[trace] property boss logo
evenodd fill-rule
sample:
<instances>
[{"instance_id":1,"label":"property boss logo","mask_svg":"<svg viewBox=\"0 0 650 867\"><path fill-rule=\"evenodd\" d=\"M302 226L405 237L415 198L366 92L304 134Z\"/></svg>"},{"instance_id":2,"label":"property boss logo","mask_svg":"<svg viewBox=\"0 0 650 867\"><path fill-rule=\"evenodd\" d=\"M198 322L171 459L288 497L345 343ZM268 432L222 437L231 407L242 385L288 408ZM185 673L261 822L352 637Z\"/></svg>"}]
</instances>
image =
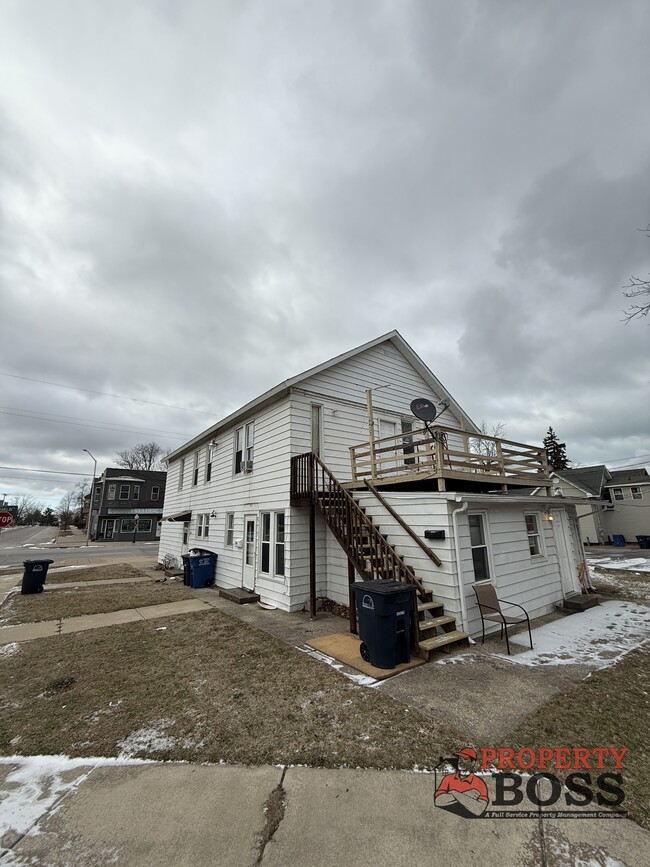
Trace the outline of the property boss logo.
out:
<instances>
[{"instance_id":1,"label":"property boss logo","mask_svg":"<svg viewBox=\"0 0 650 867\"><path fill-rule=\"evenodd\" d=\"M528 818L538 816L540 809L544 808L544 815L551 818L625 818L627 814L619 809L624 800L622 762L628 748L523 748L519 749L482 747L478 751L465 746L448 758L441 758L435 770L435 806L467 818ZM490 798L486 781L490 777L495 781L495 795ZM563 783L553 771L570 771ZM609 756L614 762L614 771L607 771L605 761Z\"/></svg>"}]
</instances>

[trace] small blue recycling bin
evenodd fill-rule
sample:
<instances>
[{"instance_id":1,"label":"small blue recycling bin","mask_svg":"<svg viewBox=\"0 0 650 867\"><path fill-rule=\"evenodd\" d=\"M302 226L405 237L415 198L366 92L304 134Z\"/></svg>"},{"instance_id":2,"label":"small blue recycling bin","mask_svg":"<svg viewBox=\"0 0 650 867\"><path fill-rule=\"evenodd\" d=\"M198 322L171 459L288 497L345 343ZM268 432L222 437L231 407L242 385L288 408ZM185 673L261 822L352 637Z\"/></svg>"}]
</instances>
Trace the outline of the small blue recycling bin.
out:
<instances>
[{"instance_id":1,"label":"small blue recycling bin","mask_svg":"<svg viewBox=\"0 0 650 867\"><path fill-rule=\"evenodd\" d=\"M192 588L198 589L213 585L215 580L215 574L218 555L212 552L202 550L198 553L193 555L189 555L190 584Z\"/></svg>"},{"instance_id":2,"label":"small blue recycling bin","mask_svg":"<svg viewBox=\"0 0 650 867\"><path fill-rule=\"evenodd\" d=\"M613 545L616 547L625 547L625 536L618 534L614 534L612 537L613 541Z\"/></svg>"}]
</instances>

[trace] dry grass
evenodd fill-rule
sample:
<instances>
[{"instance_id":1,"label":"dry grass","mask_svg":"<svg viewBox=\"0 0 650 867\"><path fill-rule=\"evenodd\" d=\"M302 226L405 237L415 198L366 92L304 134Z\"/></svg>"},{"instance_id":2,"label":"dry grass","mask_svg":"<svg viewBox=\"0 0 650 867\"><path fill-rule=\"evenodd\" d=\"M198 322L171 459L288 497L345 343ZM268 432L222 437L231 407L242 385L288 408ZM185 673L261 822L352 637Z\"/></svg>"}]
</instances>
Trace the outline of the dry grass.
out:
<instances>
[{"instance_id":1,"label":"dry grass","mask_svg":"<svg viewBox=\"0 0 650 867\"><path fill-rule=\"evenodd\" d=\"M78 583L94 581L148 577L143 571L128 564L120 563L90 568L74 569L58 572L49 571L46 580L46 585L66 583Z\"/></svg>"},{"instance_id":2,"label":"dry grass","mask_svg":"<svg viewBox=\"0 0 650 867\"><path fill-rule=\"evenodd\" d=\"M650 803L646 792L650 778L650 746L648 742L648 721L650 709L650 647L646 646L629 654L616 665L596 672L564 693L558 695L526 720L507 737L508 746L545 746L554 747L579 746L588 748L608 746L627 747L628 752L623 761L623 771L625 800L621 808L629 811L630 818L650 830ZM613 769L613 762L608 765L608 771ZM599 774L592 772L594 778Z\"/></svg>"},{"instance_id":3,"label":"dry grass","mask_svg":"<svg viewBox=\"0 0 650 867\"><path fill-rule=\"evenodd\" d=\"M257 763L304 763L315 766L345 766L410 768L414 765L434 765L450 745L464 741L461 735L373 690L362 688L294 648L217 610L188 616L174 617L25 643L4 658L0 670L0 750L4 753L37 754L63 753L78 756L133 754L164 760Z\"/></svg>"},{"instance_id":4,"label":"dry grass","mask_svg":"<svg viewBox=\"0 0 650 867\"><path fill-rule=\"evenodd\" d=\"M596 565L592 567L592 580L596 591L618 599L624 599L639 603L649 604L650 600L650 572L641 570L625 570L606 567Z\"/></svg>"},{"instance_id":5,"label":"dry grass","mask_svg":"<svg viewBox=\"0 0 650 867\"><path fill-rule=\"evenodd\" d=\"M190 598L195 598L191 591L176 582L157 583L153 578L150 583L144 583L113 585L93 585L49 591L37 594L22 595L18 592L8 596L0 610L0 626L28 623L107 612L177 601Z\"/></svg>"}]
</instances>

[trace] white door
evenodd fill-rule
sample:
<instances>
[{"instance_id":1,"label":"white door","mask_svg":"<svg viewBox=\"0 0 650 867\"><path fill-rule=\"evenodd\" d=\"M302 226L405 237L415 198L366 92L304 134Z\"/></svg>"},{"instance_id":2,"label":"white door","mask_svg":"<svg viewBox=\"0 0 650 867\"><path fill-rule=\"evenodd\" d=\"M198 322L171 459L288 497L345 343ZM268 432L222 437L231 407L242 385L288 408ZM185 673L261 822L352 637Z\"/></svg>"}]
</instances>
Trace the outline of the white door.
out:
<instances>
[{"instance_id":1,"label":"white door","mask_svg":"<svg viewBox=\"0 0 650 867\"><path fill-rule=\"evenodd\" d=\"M243 571L242 585L245 589L254 590L255 584L256 548L256 515L246 515L244 519Z\"/></svg>"},{"instance_id":2,"label":"white door","mask_svg":"<svg viewBox=\"0 0 650 867\"><path fill-rule=\"evenodd\" d=\"M580 592L580 586L572 552L570 532L566 512L561 509L552 509L551 513L553 520L553 530L555 538L558 561L562 583L564 596Z\"/></svg>"}]
</instances>

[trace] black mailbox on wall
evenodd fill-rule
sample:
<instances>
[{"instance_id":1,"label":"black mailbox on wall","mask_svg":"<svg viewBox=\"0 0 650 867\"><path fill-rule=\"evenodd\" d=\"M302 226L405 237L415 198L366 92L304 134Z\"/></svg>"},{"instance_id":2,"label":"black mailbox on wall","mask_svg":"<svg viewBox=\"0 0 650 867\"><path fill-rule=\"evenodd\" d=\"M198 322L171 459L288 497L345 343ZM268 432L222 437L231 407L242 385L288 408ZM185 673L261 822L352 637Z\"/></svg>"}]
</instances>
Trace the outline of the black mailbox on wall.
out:
<instances>
[{"instance_id":1,"label":"black mailbox on wall","mask_svg":"<svg viewBox=\"0 0 650 867\"><path fill-rule=\"evenodd\" d=\"M445 540L445 530L426 530L424 534L426 539L439 540Z\"/></svg>"}]
</instances>

